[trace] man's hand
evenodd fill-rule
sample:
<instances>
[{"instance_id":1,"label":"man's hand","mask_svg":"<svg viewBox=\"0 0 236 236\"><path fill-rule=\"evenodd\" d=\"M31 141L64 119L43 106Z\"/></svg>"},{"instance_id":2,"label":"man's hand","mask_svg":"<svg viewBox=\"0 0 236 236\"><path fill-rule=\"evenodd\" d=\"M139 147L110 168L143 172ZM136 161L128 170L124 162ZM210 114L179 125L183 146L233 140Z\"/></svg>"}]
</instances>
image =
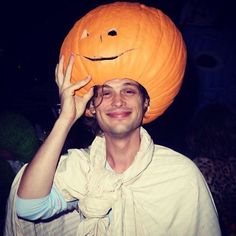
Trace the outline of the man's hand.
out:
<instances>
[{"instance_id":1,"label":"man's hand","mask_svg":"<svg viewBox=\"0 0 236 236\"><path fill-rule=\"evenodd\" d=\"M73 124L77 119L81 117L85 110L87 102L88 102L93 95L93 88L91 88L89 92L83 96L79 96L75 95L75 91L81 88L87 84L91 79L90 75L89 77L88 75L85 79L78 82L74 84L71 84L70 79L73 66L75 59L73 54L70 58L68 65L66 69L65 74L63 72L64 56L61 57L59 63L56 67L55 74L56 82L58 86L59 90L59 94L61 102L61 112L59 118L59 119L63 119Z\"/></svg>"}]
</instances>

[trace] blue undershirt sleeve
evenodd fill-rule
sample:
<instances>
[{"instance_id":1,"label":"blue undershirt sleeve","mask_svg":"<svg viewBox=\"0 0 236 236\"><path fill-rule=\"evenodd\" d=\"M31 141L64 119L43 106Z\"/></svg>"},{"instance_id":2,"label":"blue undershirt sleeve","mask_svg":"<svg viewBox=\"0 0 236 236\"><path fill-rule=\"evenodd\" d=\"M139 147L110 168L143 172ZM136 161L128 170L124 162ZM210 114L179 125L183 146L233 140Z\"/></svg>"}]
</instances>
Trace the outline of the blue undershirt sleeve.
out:
<instances>
[{"instance_id":1,"label":"blue undershirt sleeve","mask_svg":"<svg viewBox=\"0 0 236 236\"><path fill-rule=\"evenodd\" d=\"M16 212L18 216L27 220L47 219L64 211L67 211L72 210L76 208L78 204L78 200L67 202L65 200L61 194L56 188L57 187L53 186L49 195L45 197L37 199L23 199L17 196L16 199Z\"/></svg>"}]
</instances>

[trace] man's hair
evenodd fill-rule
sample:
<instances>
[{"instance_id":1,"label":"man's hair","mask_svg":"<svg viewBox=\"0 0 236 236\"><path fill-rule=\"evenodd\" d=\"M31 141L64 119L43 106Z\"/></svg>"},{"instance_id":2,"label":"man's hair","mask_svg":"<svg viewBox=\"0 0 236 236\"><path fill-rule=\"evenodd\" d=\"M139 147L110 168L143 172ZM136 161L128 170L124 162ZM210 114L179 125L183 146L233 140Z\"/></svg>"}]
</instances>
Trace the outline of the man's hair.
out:
<instances>
[{"instance_id":1,"label":"man's hair","mask_svg":"<svg viewBox=\"0 0 236 236\"><path fill-rule=\"evenodd\" d=\"M84 124L88 127L90 132L95 135L102 135L103 133L103 132L98 123L95 115L91 117L84 117ZM147 111L150 99L150 98L147 91L141 84L137 83L139 85L137 86L141 96L142 96L143 104L144 106L145 101L148 101L148 105L144 107L144 115L146 111ZM98 95L98 89L102 86L94 86L94 94L93 96L87 104L87 108L88 110L91 104L92 103L94 107L94 101L95 99ZM98 105L95 106L97 107L101 104L103 99L102 98Z\"/></svg>"}]
</instances>

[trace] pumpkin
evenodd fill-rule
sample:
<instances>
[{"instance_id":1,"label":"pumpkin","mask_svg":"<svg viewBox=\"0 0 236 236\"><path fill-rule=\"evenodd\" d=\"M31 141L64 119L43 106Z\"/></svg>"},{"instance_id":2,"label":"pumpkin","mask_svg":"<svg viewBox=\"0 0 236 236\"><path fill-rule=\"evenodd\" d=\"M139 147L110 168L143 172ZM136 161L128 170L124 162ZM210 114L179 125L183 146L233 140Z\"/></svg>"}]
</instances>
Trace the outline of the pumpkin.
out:
<instances>
[{"instance_id":1,"label":"pumpkin","mask_svg":"<svg viewBox=\"0 0 236 236\"><path fill-rule=\"evenodd\" d=\"M170 18L161 11L161 10L138 3L122 2L115 2L96 7L76 22L65 38L61 47L60 55L64 54L65 60L64 68L65 68L72 53L76 56L72 73L71 82L74 83L85 78L88 74L92 76L92 80L84 87L76 93L81 96L87 92L91 86L104 84L107 81L116 78L128 78L136 81L145 87L150 97L150 105L148 111L143 119L143 123L151 122L163 113L173 101L181 86L184 74L186 62L186 48L180 32Z\"/></svg>"}]
</instances>

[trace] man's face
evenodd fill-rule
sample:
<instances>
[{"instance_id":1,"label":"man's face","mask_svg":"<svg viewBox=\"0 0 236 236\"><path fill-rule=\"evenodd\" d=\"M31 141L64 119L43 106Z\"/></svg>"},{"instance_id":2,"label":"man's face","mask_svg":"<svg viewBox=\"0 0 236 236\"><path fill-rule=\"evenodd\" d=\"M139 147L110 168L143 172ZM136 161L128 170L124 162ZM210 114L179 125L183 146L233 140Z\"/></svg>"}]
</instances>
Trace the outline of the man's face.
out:
<instances>
[{"instance_id":1,"label":"man's face","mask_svg":"<svg viewBox=\"0 0 236 236\"><path fill-rule=\"evenodd\" d=\"M112 136L119 137L124 137L133 131L141 125L143 119L144 111L144 104L143 97L140 92L137 82L129 79L114 79L107 82L102 86L98 88L97 97L95 97L94 104L96 115L97 120L99 124L105 135L107 134Z\"/></svg>"}]
</instances>

